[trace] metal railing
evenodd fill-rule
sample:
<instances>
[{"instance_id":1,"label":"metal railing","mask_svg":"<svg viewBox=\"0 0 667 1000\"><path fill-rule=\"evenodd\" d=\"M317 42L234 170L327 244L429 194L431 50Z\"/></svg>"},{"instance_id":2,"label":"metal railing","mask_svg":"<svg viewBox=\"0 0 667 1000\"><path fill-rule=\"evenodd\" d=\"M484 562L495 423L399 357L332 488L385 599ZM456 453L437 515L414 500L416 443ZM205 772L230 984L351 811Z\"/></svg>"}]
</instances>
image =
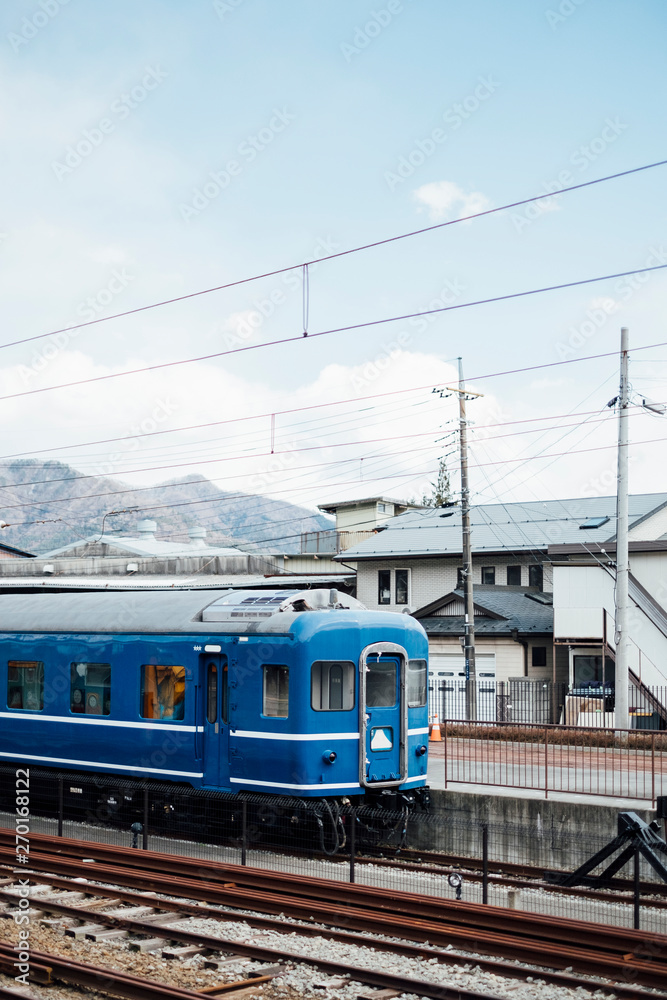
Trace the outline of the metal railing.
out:
<instances>
[{"instance_id":1,"label":"metal railing","mask_svg":"<svg viewBox=\"0 0 667 1000\"><path fill-rule=\"evenodd\" d=\"M559 725L519 724L445 719L441 725L442 744L431 743L430 778L437 780L439 776L438 758L444 758L444 786L454 783L520 788L543 792L545 797L554 792L599 796L656 802L656 796L667 795L667 732L587 728Z\"/></svg>"},{"instance_id":2,"label":"metal railing","mask_svg":"<svg viewBox=\"0 0 667 1000\"><path fill-rule=\"evenodd\" d=\"M494 678L479 677L473 682L452 672L448 676L431 673L429 680L429 718L437 715L440 720L465 719L469 717L468 708L470 686L475 683L477 691L477 719L484 722L524 724L559 724L587 728L610 728L614 726L614 688L610 685L586 683L572 689L568 684L525 678L498 681ZM630 728L634 730L664 730L667 726L667 687L638 687L631 683L629 690Z\"/></svg>"}]
</instances>

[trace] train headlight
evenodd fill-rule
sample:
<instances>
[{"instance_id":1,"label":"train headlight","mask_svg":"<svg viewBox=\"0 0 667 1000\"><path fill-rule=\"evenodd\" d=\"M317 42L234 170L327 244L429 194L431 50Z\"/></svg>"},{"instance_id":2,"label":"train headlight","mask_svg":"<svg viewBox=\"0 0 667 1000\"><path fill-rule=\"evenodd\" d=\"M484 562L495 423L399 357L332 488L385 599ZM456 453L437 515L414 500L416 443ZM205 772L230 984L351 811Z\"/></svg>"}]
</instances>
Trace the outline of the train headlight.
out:
<instances>
[{"instance_id":1,"label":"train headlight","mask_svg":"<svg viewBox=\"0 0 667 1000\"><path fill-rule=\"evenodd\" d=\"M421 756L420 757L425 755L427 751L427 749L426 745L422 744L416 748L416 752L417 756Z\"/></svg>"},{"instance_id":2,"label":"train headlight","mask_svg":"<svg viewBox=\"0 0 667 1000\"><path fill-rule=\"evenodd\" d=\"M326 750L322 755L323 760L327 763L332 764L336 762L337 756L337 752L333 751Z\"/></svg>"}]
</instances>

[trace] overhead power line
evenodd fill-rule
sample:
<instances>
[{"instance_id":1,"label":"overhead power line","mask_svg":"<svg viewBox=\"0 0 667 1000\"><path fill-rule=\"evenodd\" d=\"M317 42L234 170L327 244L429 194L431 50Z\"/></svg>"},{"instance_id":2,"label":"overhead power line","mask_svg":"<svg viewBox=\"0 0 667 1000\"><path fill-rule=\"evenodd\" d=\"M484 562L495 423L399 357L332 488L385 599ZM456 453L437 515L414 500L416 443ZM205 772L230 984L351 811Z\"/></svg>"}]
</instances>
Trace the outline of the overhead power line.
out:
<instances>
[{"instance_id":1,"label":"overhead power line","mask_svg":"<svg viewBox=\"0 0 667 1000\"><path fill-rule=\"evenodd\" d=\"M293 270L306 268L313 265L417 236L429 232L545 199L641 172L666 165L667 159L562 188L556 192L542 192L536 195L458 218L382 239L310 260L298 263L168 299L158 301L108 316L98 318L0 345L0 349L16 346L70 331L96 325L161 307L286 273Z\"/></svg>"},{"instance_id":2,"label":"overhead power line","mask_svg":"<svg viewBox=\"0 0 667 1000\"><path fill-rule=\"evenodd\" d=\"M349 332L394 322L525 297L637 274L651 272L667 268L667 263L648 267L640 268L518 292L406 314L352 324L345 326L257 344L252 344L200 356L172 361L74 381L7 394L0 396L0 401L89 384L210 360L239 353L261 349L338 333ZM588 360L587 358L574 358L495 374L499 375L551 367ZM633 352L665 345L662 343L633 348ZM594 358L611 356L615 351L589 357ZM473 378L495 377L487 375Z\"/></svg>"}]
</instances>

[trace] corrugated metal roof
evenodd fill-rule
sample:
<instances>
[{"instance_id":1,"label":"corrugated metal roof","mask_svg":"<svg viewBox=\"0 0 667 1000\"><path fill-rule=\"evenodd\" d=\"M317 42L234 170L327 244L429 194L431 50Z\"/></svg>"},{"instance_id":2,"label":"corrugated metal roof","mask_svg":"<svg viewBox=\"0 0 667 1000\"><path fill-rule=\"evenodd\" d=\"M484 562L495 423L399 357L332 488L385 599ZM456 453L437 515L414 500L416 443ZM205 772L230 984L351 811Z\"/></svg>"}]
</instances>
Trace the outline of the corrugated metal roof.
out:
<instances>
[{"instance_id":1,"label":"corrugated metal roof","mask_svg":"<svg viewBox=\"0 0 667 1000\"><path fill-rule=\"evenodd\" d=\"M546 549L550 545L609 541L615 537L616 523L616 496L482 505L473 508L471 514L471 532L473 553ZM461 507L412 510L387 520L378 533L334 558L346 562L366 559L453 554L461 553ZM641 520L667 502L667 493L634 495L629 498L630 525ZM596 529L581 529L580 525L593 517L608 517L609 521Z\"/></svg>"},{"instance_id":2,"label":"corrugated metal roof","mask_svg":"<svg viewBox=\"0 0 667 1000\"><path fill-rule=\"evenodd\" d=\"M553 607L532 599L528 590L506 590L496 587L481 587L474 587L475 606L486 609L503 618L475 617L475 634L510 634L516 629L520 634L533 633L553 633ZM463 614L455 616L436 616L422 617L418 619L428 634L463 635L465 622ZM452 592L463 599L464 593L461 589Z\"/></svg>"},{"instance_id":3,"label":"corrugated metal roof","mask_svg":"<svg viewBox=\"0 0 667 1000\"><path fill-rule=\"evenodd\" d=\"M239 549L232 547L219 547L181 542L172 542L157 538L147 533L140 536L98 535L71 543L41 555L40 558L47 559L53 558L71 553L87 544L107 545L119 555L126 554L147 557L166 557L173 558L187 556L201 556L205 557L224 556L238 556L246 554Z\"/></svg>"},{"instance_id":4,"label":"corrugated metal roof","mask_svg":"<svg viewBox=\"0 0 667 1000\"><path fill-rule=\"evenodd\" d=\"M343 572L336 574L281 576L264 577L239 574L225 577L214 575L184 576L173 575L169 576L151 575L106 576L102 574L71 576L17 577L0 577L0 592L33 590L38 591L70 590L93 591L188 590L228 590L287 587L300 589L310 586L326 586L338 583L348 583L354 581L354 573Z\"/></svg>"}]
</instances>

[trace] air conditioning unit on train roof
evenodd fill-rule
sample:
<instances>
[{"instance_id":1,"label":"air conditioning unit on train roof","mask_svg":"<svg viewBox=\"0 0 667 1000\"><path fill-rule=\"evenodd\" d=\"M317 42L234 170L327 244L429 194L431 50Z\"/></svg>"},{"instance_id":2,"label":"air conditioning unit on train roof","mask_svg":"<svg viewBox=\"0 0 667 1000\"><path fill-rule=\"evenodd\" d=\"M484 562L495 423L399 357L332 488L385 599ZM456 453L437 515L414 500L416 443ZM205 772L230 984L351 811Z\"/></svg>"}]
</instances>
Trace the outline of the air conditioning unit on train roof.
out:
<instances>
[{"instance_id":1,"label":"air conditioning unit on train roof","mask_svg":"<svg viewBox=\"0 0 667 1000\"><path fill-rule=\"evenodd\" d=\"M282 612L292 612L326 610L337 608L365 608L357 599L332 589L314 589L298 591L238 591L225 595L204 609L202 613L202 621L207 622L244 621L258 621Z\"/></svg>"}]
</instances>

